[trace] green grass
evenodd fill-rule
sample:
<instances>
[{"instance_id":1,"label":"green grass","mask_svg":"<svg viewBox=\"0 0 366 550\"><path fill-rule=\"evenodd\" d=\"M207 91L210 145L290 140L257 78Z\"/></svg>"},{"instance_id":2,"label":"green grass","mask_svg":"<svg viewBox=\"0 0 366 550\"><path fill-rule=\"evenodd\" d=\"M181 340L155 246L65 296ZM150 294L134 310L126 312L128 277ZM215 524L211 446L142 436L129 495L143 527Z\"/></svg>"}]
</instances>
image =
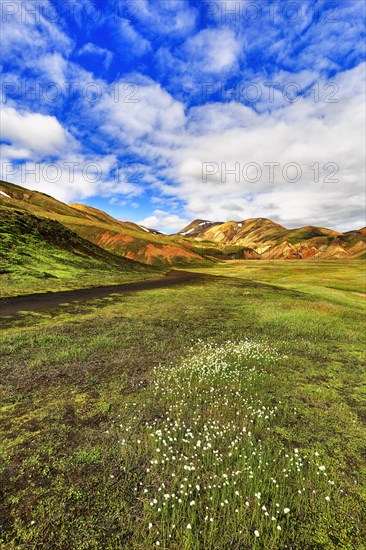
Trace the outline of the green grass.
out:
<instances>
[{"instance_id":1,"label":"green grass","mask_svg":"<svg viewBox=\"0 0 366 550\"><path fill-rule=\"evenodd\" d=\"M4 322L1 376L1 484L3 488L0 545L5 548L145 549L154 547L184 549L278 548L361 549L365 538L366 466L365 443L366 438L364 304L361 294L363 267L359 262L331 262L316 266L309 262L277 263L266 269L262 262L243 262L205 271L220 275L175 288L127 295L81 304L70 304L48 313L22 315Z\"/></svg>"},{"instance_id":2,"label":"green grass","mask_svg":"<svg viewBox=\"0 0 366 550\"><path fill-rule=\"evenodd\" d=\"M285 260L267 261L262 260L258 261L230 261L210 266L210 270L193 267L190 271L203 272L208 272L214 275L223 275L227 277L234 277L251 281L263 282L285 288L294 289L321 297L328 297L333 300L338 298L347 303L359 302L359 295L366 294L366 264L364 260L343 261L339 260L309 260L293 261ZM352 293L358 293L356 299Z\"/></svg>"},{"instance_id":3,"label":"green grass","mask_svg":"<svg viewBox=\"0 0 366 550\"><path fill-rule=\"evenodd\" d=\"M159 274L158 270L115 256L83 239L54 220L37 217L28 213L1 208L0 231L1 246L0 257L0 295L5 297L30 293L63 290L122 283L150 278Z\"/></svg>"}]
</instances>

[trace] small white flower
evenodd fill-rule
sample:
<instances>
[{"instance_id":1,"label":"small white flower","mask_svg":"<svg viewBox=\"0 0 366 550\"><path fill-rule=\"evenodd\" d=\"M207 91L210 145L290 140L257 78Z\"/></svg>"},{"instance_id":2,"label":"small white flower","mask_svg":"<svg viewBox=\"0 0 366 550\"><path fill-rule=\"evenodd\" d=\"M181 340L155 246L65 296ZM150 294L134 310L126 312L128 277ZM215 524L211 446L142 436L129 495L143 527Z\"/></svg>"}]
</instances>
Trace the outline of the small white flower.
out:
<instances>
[{"instance_id":1,"label":"small white flower","mask_svg":"<svg viewBox=\"0 0 366 550\"><path fill-rule=\"evenodd\" d=\"M285 509L284 507L284 513L286 514L290 512L290 509L286 507Z\"/></svg>"},{"instance_id":2,"label":"small white flower","mask_svg":"<svg viewBox=\"0 0 366 550\"><path fill-rule=\"evenodd\" d=\"M190 523L188 524L187 525L187 529L192 529L192 527Z\"/></svg>"},{"instance_id":3,"label":"small white flower","mask_svg":"<svg viewBox=\"0 0 366 550\"><path fill-rule=\"evenodd\" d=\"M149 523L149 527L148 525L149 531L152 527L152 523Z\"/></svg>"},{"instance_id":4,"label":"small white flower","mask_svg":"<svg viewBox=\"0 0 366 550\"><path fill-rule=\"evenodd\" d=\"M328 496L326 496L325 499L326 501L330 501L330 497Z\"/></svg>"},{"instance_id":5,"label":"small white flower","mask_svg":"<svg viewBox=\"0 0 366 550\"><path fill-rule=\"evenodd\" d=\"M277 525L277 530L281 531L279 530L281 530L281 526L279 525Z\"/></svg>"},{"instance_id":6,"label":"small white flower","mask_svg":"<svg viewBox=\"0 0 366 550\"><path fill-rule=\"evenodd\" d=\"M257 538L258 537L260 536L259 532L260 531L256 530L255 529L254 534Z\"/></svg>"},{"instance_id":7,"label":"small white flower","mask_svg":"<svg viewBox=\"0 0 366 550\"><path fill-rule=\"evenodd\" d=\"M193 500L190 502L190 506L194 506L195 505L195 501Z\"/></svg>"},{"instance_id":8,"label":"small white flower","mask_svg":"<svg viewBox=\"0 0 366 550\"><path fill-rule=\"evenodd\" d=\"M326 469L327 468L323 465L319 466L319 468L320 471L325 471Z\"/></svg>"}]
</instances>

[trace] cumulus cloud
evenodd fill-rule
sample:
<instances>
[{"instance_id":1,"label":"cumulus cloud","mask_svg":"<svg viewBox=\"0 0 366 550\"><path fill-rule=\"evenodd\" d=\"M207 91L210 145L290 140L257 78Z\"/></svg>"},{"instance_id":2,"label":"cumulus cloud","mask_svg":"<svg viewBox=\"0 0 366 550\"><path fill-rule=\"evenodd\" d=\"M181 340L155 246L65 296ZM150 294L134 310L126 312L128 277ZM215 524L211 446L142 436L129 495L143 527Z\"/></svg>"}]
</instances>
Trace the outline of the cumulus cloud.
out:
<instances>
[{"instance_id":1,"label":"cumulus cloud","mask_svg":"<svg viewBox=\"0 0 366 550\"><path fill-rule=\"evenodd\" d=\"M191 220L179 216L162 210L154 210L152 214L137 222L135 222L146 227L155 228L160 230L163 232L171 232L169 233L177 232L185 226L189 224Z\"/></svg>"},{"instance_id":2,"label":"cumulus cloud","mask_svg":"<svg viewBox=\"0 0 366 550\"><path fill-rule=\"evenodd\" d=\"M6 106L2 110L2 129L3 139L12 143L16 147L20 146L32 151L45 155L54 154L65 145L68 135L66 131L55 117L37 113L23 112L18 112L15 108Z\"/></svg>"},{"instance_id":3,"label":"cumulus cloud","mask_svg":"<svg viewBox=\"0 0 366 550\"><path fill-rule=\"evenodd\" d=\"M363 99L364 93L364 66L359 67L339 76L337 80L340 91L339 102L334 104L315 102L309 97L270 114L256 114L247 127L236 122L246 118L246 107L235 104L224 106L225 117L222 116L223 106L218 107L218 119L213 118L214 123L207 123L207 111L212 112L213 106L203 106L194 111L195 127L199 125L200 116L204 128L200 135L190 136L172 155L174 169L167 172L178 181L174 192L186 203L188 211L197 212L197 201L208 206L199 210L202 217L205 213L218 219L232 219L233 214L223 207L229 197L242 208L235 213L243 217L266 216L292 226L304 223L315 223L344 228L349 228L351 211L354 225L362 225L364 202L364 153L365 143L364 124L365 116ZM298 182L286 180L294 178L294 172L289 171L284 178L283 169L289 163L296 163L303 171ZM256 163L262 172L260 179L255 181L255 170L243 172L247 163ZM216 172L204 182L202 177L203 163L212 163L209 172ZM271 182L269 168L264 163L279 163L274 169L274 178ZM319 163L319 182L315 172L314 163ZM234 170L238 165L238 176L225 172ZM249 194L251 198L247 201L242 199ZM338 165L340 171L332 176ZM162 192L170 191L163 185ZM242 118L238 113L243 109Z\"/></svg>"},{"instance_id":4,"label":"cumulus cloud","mask_svg":"<svg viewBox=\"0 0 366 550\"><path fill-rule=\"evenodd\" d=\"M4 142L1 148L1 174L2 178L35 190L46 192L57 198L66 202L77 199L84 199L91 196L97 195L109 197L116 194L127 195L131 197L140 195L142 191L141 187L135 182L129 180L129 171L121 171L117 156L105 154L98 155L83 151L82 144L66 130L56 117L28 111L19 111L13 107L7 105L2 108L2 138Z\"/></svg>"},{"instance_id":5,"label":"cumulus cloud","mask_svg":"<svg viewBox=\"0 0 366 550\"><path fill-rule=\"evenodd\" d=\"M180 131L185 122L184 105L174 99L157 83L140 75L131 75L124 80L116 83L112 92L106 92L99 103L93 108L94 116L100 119L102 130L116 138L119 142L128 143L133 147L137 144L139 139L149 137L149 140L144 144L148 148L152 144L159 141L158 136L162 139L165 133L171 137L173 132ZM118 90L118 97L116 101L115 90Z\"/></svg>"},{"instance_id":6,"label":"cumulus cloud","mask_svg":"<svg viewBox=\"0 0 366 550\"><path fill-rule=\"evenodd\" d=\"M158 87L150 85L149 92L134 111L123 115L109 115L118 130L115 137L131 134L134 151L155 164L155 174L159 177L153 186L163 195L177 198L185 203L186 218L195 216L226 220L235 217L271 217L280 222L291 226L311 223L349 229L351 211L353 226L362 225L364 193L364 65L354 69L339 74L335 80L339 88L337 103L316 102L312 96L304 97L296 102L270 112L258 113L236 102L225 104L209 104L193 108L184 115L182 105ZM203 176L204 162L212 165L209 171L215 173L204 181ZM298 167L302 173L300 179L294 182ZM235 211L230 211L227 204L236 204ZM273 163L273 181L268 163ZM257 165L260 170L260 178L256 181ZM238 175L232 173L238 165Z\"/></svg>"}]
</instances>

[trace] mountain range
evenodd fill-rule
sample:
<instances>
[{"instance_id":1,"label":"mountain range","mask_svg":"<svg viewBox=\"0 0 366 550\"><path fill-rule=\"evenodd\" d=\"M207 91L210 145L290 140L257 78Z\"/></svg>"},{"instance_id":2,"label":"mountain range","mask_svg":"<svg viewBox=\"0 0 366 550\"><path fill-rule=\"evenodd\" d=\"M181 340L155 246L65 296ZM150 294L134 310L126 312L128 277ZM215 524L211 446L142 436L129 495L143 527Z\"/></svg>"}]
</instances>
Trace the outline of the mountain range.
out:
<instances>
[{"instance_id":1,"label":"mountain range","mask_svg":"<svg viewBox=\"0 0 366 550\"><path fill-rule=\"evenodd\" d=\"M353 259L366 257L366 228L350 231L344 233L311 225L290 230L266 218L254 218L241 221L215 222L197 219L177 233L170 235L130 222L121 221L98 209L80 204L66 204L48 195L0 180L0 213L3 221L0 228L4 245L2 255L6 264L9 243L13 243L10 249L19 251L21 237L23 253L27 254L26 249L37 235L38 242L46 242L55 249L61 248L76 257L84 256L99 262L112 264L119 269L142 271L146 265L162 268L172 265L181 266L233 259L259 260L264 259ZM13 254L11 261L22 262L19 257L16 261Z\"/></svg>"},{"instance_id":2,"label":"mountain range","mask_svg":"<svg viewBox=\"0 0 366 550\"><path fill-rule=\"evenodd\" d=\"M253 218L238 222L234 221L222 222L212 222L205 220L196 220L181 230L179 234L202 243L215 243L221 246L223 254L235 255L239 259L316 259L360 258L366 255L366 228L343 233L333 230L315 226L307 226L294 229L288 229L281 225L265 218Z\"/></svg>"}]
</instances>

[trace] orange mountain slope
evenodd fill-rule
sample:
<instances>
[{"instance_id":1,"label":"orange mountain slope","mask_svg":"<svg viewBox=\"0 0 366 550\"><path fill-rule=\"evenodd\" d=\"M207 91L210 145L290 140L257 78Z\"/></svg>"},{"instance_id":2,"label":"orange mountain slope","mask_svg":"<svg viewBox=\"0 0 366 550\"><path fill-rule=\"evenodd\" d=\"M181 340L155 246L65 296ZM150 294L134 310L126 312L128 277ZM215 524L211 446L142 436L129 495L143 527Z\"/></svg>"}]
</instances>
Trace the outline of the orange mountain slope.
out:
<instances>
[{"instance_id":1,"label":"orange mountain slope","mask_svg":"<svg viewBox=\"0 0 366 550\"><path fill-rule=\"evenodd\" d=\"M131 222L119 221L106 213L92 207L76 204L67 205L43 193L28 190L22 187L1 181L0 186L0 204L5 207L27 212L40 217L56 220L64 226L83 238L115 255L156 266L183 265L194 263L202 263L203 259L201 255L194 251L191 242L164 235L153 229L146 228Z\"/></svg>"}]
</instances>

